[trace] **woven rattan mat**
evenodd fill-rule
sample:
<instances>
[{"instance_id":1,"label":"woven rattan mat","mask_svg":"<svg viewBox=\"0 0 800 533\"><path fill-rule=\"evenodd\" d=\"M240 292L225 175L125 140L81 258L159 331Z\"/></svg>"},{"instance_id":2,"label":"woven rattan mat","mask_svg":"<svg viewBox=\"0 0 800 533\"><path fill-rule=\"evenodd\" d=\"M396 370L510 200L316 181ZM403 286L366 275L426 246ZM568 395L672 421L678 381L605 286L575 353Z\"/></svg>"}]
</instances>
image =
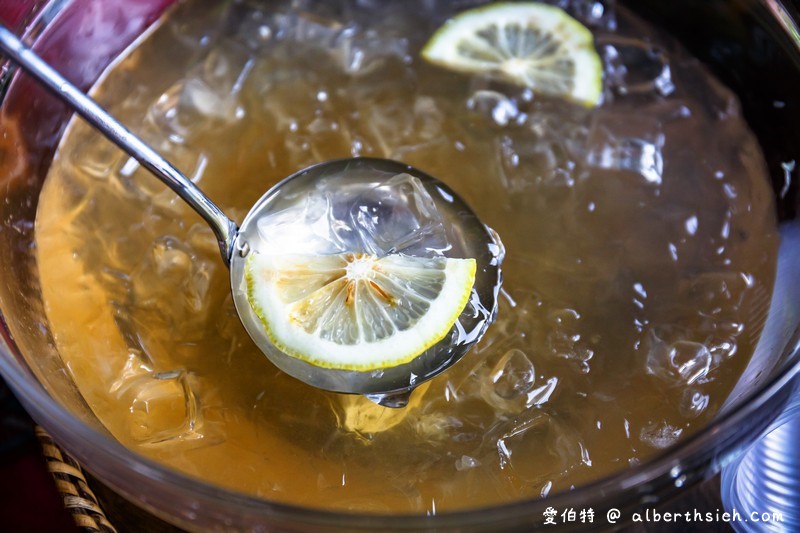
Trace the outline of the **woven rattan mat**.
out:
<instances>
[{"instance_id":1,"label":"woven rattan mat","mask_svg":"<svg viewBox=\"0 0 800 533\"><path fill-rule=\"evenodd\" d=\"M59 448L48 434L42 428L36 427L36 434L41 444L49 472L53 475L58 491L62 495L65 507L72 515L78 527L87 532L110 533L117 533L116 529L108 520L95 495L89 486L80 465L70 456Z\"/></svg>"}]
</instances>

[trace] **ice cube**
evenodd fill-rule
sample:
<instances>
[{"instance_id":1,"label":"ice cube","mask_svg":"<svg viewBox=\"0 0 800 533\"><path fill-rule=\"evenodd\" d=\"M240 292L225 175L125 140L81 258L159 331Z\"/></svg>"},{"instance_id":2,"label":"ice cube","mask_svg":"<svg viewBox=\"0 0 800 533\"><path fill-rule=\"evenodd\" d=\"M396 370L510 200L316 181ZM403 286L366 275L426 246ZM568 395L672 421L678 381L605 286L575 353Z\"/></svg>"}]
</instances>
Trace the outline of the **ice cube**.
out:
<instances>
[{"instance_id":1,"label":"ice cube","mask_svg":"<svg viewBox=\"0 0 800 533\"><path fill-rule=\"evenodd\" d=\"M456 460L455 465L456 470L461 471L470 469L481 465L480 461L474 458L467 455L463 455L458 459Z\"/></svg>"},{"instance_id":2,"label":"ice cube","mask_svg":"<svg viewBox=\"0 0 800 533\"><path fill-rule=\"evenodd\" d=\"M175 370L167 372L151 373L127 381L117 392L117 397L129 404L128 411L127 425L131 438L143 445L156 446L171 442L193 441L203 439L203 419L192 384L192 376L183 370Z\"/></svg>"},{"instance_id":3,"label":"ice cube","mask_svg":"<svg viewBox=\"0 0 800 533\"><path fill-rule=\"evenodd\" d=\"M558 384L558 377L549 377L546 382L530 391L526 395L526 407L540 406L548 402Z\"/></svg>"},{"instance_id":4,"label":"ice cube","mask_svg":"<svg viewBox=\"0 0 800 533\"><path fill-rule=\"evenodd\" d=\"M683 432L683 428L674 426L664 420L652 421L641 428L640 435L640 440L647 445L653 448L660 449L664 449L672 445L679 439Z\"/></svg>"},{"instance_id":5,"label":"ice cube","mask_svg":"<svg viewBox=\"0 0 800 533\"><path fill-rule=\"evenodd\" d=\"M643 178L648 184L661 185L664 165L662 151L665 139L661 123L653 118L636 113L598 111L593 117L587 141L587 163L591 166L603 169L630 171Z\"/></svg>"},{"instance_id":6,"label":"ice cube","mask_svg":"<svg viewBox=\"0 0 800 533\"><path fill-rule=\"evenodd\" d=\"M524 394L532 388L535 380L535 373L533 364L523 350L515 349L507 351L491 372L491 379L494 385L494 391L499 397L509 400Z\"/></svg>"},{"instance_id":7,"label":"ice cube","mask_svg":"<svg viewBox=\"0 0 800 533\"><path fill-rule=\"evenodd\" d=\"M137 341L134 346L130 346L129 338L131 331L120 331L129 343L128 348L130 352L125 364L115 380L109 388L109 392L113 394L125 387L132 381L149 375L153 372L152 363L147 356L140 348ZM117 322L118 327L122 325L117 320Z\"/></svg>"},{"instance_id":8,"label":"ice cube","mask_svg":"<svg viewBox=\"0 0 800 533\"><path fill-rule=\"evenodd\" d=\"M548 331L545 342L547 353L550 357L565 359L573 363L579 372L587 374L590 370L590 362L594 355L594 351L586 340L581 336L579 324L581 316L576 310L569 308L557 308L548 312L546 318Z\"/></svg>"},{"instance_id":9,"label":"ice cube","mask_svg":"<svg viewBox=\"0 0 800 533\"><path fill-rule=\"evenodd\" d=\"M226 38L234 40L254 53L264 52L268 44L272 42L276 32L275 21L261 6L246 6L238 2L230 3L225 23L226 33Z\"/></svg>"},{"instance_id":10,"label":"ice cube","mask_svg":"<svg viewBox=\"0 0 800 533\"><path fill-rule=\"evenodd\" d=\"M277 254L334 254L348 251L347 242L342 235L350 230L333 215L333 200L330 195L319 191L313 191L299 203L277 212L268 214L258 220L257 225L260 241L258 245L258 253Z\"/></svg>"},{"instance_id":11,"label":"ice cube","mask_svg":"<svg viewBox=\"0 0 800 533\"><path fill-rule=\"evenodd\" d=\"M476 393L456 400L452 398L446 399L441 395L432 395L421 405L419 414L413 422L418 437L421 441L437 446L443 444L448 447L448 452L457 457L462 454L477 458L482 444L488 439L493 439L498 428L497 414L493 408L479 398ZM452 408L449 401L459 401L458 410Z\"/></svg>"},{"instance_id":12,"label":"ice cube","mask_svg":"<svg viewBox=\"0 0 800 533\"><path fill-rule=\"evenodd\" d=\"M88 132L85 137L85 141L77 146L71 154L67 155L69 163L73 164L86 175L91 178L103 180L107 179L114 168L118 167L121 161L126 158L125 154L114 144L104 139L98 139L97 135Z\"/></svg>"},{"instance_id":13,"label":"ice cube","mask_svg":"<svg viewBox=\"0 0 800 533\"><path fill-rule=\"evenodd\" d=\"M211 90L220 99L236 97L242 90L255 62L249 51L234 41L223 40L210 52L201 66L201 79L207 88ZM220 110L205 109L210 113L220 115Z\"/></svg>"},{"instance_id":14,"label":"ice cube","mask_svg":"<svg viewBox=\"0 0 800 533\"><path fill-rule=\"evenodd\" d=\"M424 141L430 141L442 139L444 134L442 129L445 118L445 112L437 105L436 101L433 97L421 95L417 95L413 104L413 122L412 127L415 136Z\"/></svg>"},{"instance_id":15,"label":"ice cube","mask_svg":"<svg viewBox=\"0 0 800 533\"><path fill-rule=\"evenodd\" d=\"M310 12L296 9L289 12L275 14L272 19L273 31L277 39L299 43L309 43L314 46L329 48L335 45L335 41L343 29L343 25L338 21Z\"/></svg>"},{"instance_id":16,"label":"ice cube","mask_svg":"<svg viewBox=\"0 0 800 533\"><path fill-rule=\"evenodd\" d=\"M209 129L210 122L201 110L197 109L194 104L194 100L202 100L200 97L203 86L197 82L186 81L182 80L173 85L159 97L149 109L146 115L146 120L149 121L159 129L165 132L169 138L178 143L184 142L191 132L193 126L203 129Z\"/></svg>"},{"instance_id":17,"label":"ice cube","mask_svg":"<svg viewBox=\"0 0 800 533\"><path fill-rule=\"evenodd\" d=\"M391 34L387 32L379 32L374 29L364 31L355 26L348 26L337 35L330 50L330 54L345 72L354 76L362 76L370 74L379 69L388 61L399 61L404 64L409 61L408 46L407 38Z\"/></svg>"},{"instance_id":18,"label":"ice cube","mask_svg":"<svg viewBox=\"0 0 800 533\"><path fill-rule=\"evenodd\" d=\"M524 120L526 115L520 113L517 103L506 95L496 91L490 90L477 90L467 101L467 105L468 109L477 114L488 118L496 125L501 127Z\"/></svg>"},{"instance_id":19,"label":"ice cube","mask_svg":"<svg viewBox=\"0 0 800 533\"><path fill-rule=\"evenodd\" d=\"M444 223L433 199L426 189L421 180L408 174L399 174L359 196L352 206L349 214L352 227L356 228L365 251L380 256L392 253L401 253L417 256L433 256L440 255L449 248Z\"/></svg>"},{"instance_id":20,"label":"ice cube","mask_svg":"<svg viewBox=\"0 0 800 533\"><path fill-rule=\"evenodd\" d=\"M535 383L535 373L533 364L524 351L518 348L511 348L503 354L489 371L482 364L471 373L481 382L480 389L480 394L485 401L500 413L518 414L530 407L529 398Z\"/></svg>"},{"instance_id":21,"label":"ice cube","mask_svg":"<svg viewBox=\"0 0 800 533\"><path fill-rule=\"evenodd\" d=\"M535 102L529 113L519 113L503 131L503 135L496 137L495 146L498 164L496 170L500 177L504 189L511 193L509 200L514 203L520 192L535 188L545 194L557 194L574 185L577 155L583 158L586 134L586 110L570 108L566 113L553 106L551 102ZM548 198L547 202L552 203L555 198Z\"/></svg>"},{"instance_id":22,"label":"ice cube","mask_svg":"<svg viewBox=\"0 0 800 533\"><path fill-rule=\"evenodd\" d=\"M568 12L588 26L610 30L615 30L617 26L615 8L617 0L561 0L557 3L562 4Z\"/></svg>"},{"instance_id":23,"label":"ice cube","mask_svg":"<svg viewBox=\"0 0 800 533\"><path fill-rule=\"evenodd\" d=\"M605 73L608 87L618 95L659 95L665 97L670 95L675 91L670 64L666 52L646 42L630 38L615 36L607 36L598 41L598 45L601 51L605 66Z\"/></svg>"},{"instance_id":24,"label":"ice cube","mask_svg":"<svg viewBox=\"0 0 800 533\"><path fill-rule=\"evenodd\" d=\"M177 143L189 141L199 133L208 132L239 120L246 115L243 105L239 98L239 94L253 65L252 59L243 48L236 44L227 42L212 50L202 63L191 70L187 77L175 83L162 94L150 107L146 115L146 120L168 135L171 140Z\"/></svg>"},{"instance_id":25,"label":"ice cube","mask_svg":"<svg viewBox=\"0 0 800 533\"><path fill-rule=\"evenodd\" d=\"M647 348L646 371L672 385L681 386L704 382L711 368L713 358L711 353L705 345L700 343L682 339L678 337L675 341L668 337L677 335L666 330L660 331L655 328L651 328L646 336L647 342Z\"/></svg>"},{"instance_id":26,"label":"ice cube","mask_svg":"<svg viewBox=\"0 0 800 533\"><path fill-rule=\"evenodd\" d=\"M548 479L559 478L572 465L581 461L581 446L578 438L567 425L559 422L552 416L534 409L526 419L516 421L497 441L497 447L501 468L508 469L523 481L531 483L543 483Z\"/></svg>"},{"instance_id":27,"label":"ice cube","mask_svg":"<svg viewBox=\"0 0 800 533\"><path fill-rule=\"evenodd\" d=\"M723 309L738 309L744 301L749 289L753 286L753 278L746 274L733 271L711 271L697 274L686 280L682 281L679 289L682 296L692 302L694 308L707 315L719 315Z\"/></svg>"},{"instance_id":28,"label":"ice cube","mask_svg":"<svg viewBox=\"0 0 800 533\"><path fill-rule=\"evenodd\" d=\"M170 236L163 236L155 241L149 253L143 257L131 276L133 310L148 313L152 320L157 320L166 328L180 325L184 342L204 335L206 320L214 303L210 301L210 290L221 268L216 257L204 258L199 256L177 238ZM173 291L172 298L163 299L163 286L170 286ZM159 284L154 284L145 280L159 279Z\"/></svg>"},{"instance_id":29,"label":"ice cube","mask_svg":"<svg viewBox=\"0 0 800 533\"><path fill-rule=\"evenodd\" d=\"M375 153L383 157L389 157L397 147L402 146L406 137L415 130L413 122L414 116L410 109L409 103L400 99L396 99L379 105L371 106L359 114L360 119L358 123L353 125L355 130L365 139Z\"/></svg>"}]
</instances>

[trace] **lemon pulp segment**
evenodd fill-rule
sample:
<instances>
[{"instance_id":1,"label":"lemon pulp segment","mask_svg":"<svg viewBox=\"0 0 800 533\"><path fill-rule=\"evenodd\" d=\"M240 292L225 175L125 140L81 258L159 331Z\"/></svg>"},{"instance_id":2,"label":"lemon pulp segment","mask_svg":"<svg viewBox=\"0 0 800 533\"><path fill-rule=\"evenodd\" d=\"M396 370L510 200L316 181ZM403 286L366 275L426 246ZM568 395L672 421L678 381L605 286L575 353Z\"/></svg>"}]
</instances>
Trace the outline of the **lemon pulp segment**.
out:
<instances>
[{"instance_id":1,"label":"lemon pulp segment","mask_svg":"<svg viewBox=\"0 0 800 533\"><path fill-rule=\"evenodd\" d=\"M330 255L313 255L301 254L271 255L251 253L246 260L245 273L249 302L263 323L271 342L284 353L320 367L348 370L368 371L407 363L445 337L468 302L475 279L476 263L474 259L426 258L394 254L383 257L362 253L346 253Z\"/></svg>"}]
</instances>

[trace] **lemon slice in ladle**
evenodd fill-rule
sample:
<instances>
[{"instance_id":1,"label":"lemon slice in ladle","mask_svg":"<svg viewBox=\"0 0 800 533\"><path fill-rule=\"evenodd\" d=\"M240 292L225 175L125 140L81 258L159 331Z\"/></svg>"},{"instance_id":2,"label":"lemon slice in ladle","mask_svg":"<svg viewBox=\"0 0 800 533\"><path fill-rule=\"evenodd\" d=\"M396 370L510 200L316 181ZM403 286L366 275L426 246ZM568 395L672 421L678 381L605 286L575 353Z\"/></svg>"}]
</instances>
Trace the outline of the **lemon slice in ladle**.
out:
<instances>
[{"instance_id":1,"label":"lemon slice in ladle","mask_svg":"<svg viewBox=\"0 0 800 533\"><path fill-rule=\"evenodd\" d=\"M539 94L566 99L588 107L597 106L602 94L602 63L595 49L593 35L587 28L558 7L537 3L495 3L461 13L448 21L430 38L421 55L430 62L449 69L474 74L491 73L509 82L529 88Z\"/></svg>"},{"instance_id":2,"label":"lemon slice in ladle","mask_svg":"<svg viewBox=\"0 0 800 533\"><path fill-rule=\"evenodd\" d=\"M426 258L396 254L380 257L364 253L347 253L332 255L268 255L253 253L247 258L246 275L249 301L262 321L273 344L285 353L317 366L345 370L367 371L407 363L445 337L468 302L475 278L476 263L474 259L460 259L440 257Z\"/></svg>"}]
</instances>

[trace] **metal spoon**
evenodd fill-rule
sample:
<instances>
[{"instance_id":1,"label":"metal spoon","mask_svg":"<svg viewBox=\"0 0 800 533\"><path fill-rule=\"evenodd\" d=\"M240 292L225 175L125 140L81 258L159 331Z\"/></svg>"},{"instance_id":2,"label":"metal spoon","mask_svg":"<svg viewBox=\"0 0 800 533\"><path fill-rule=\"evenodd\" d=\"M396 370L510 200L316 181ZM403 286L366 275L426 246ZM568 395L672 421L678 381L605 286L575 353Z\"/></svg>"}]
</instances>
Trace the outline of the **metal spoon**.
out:
<instances>
[{"instance_id":1,"label":"metal spoon","mask_svg":"<svg viewBox=\"0 0 800 533\"><path fill-rule=\"evenodd\" d=\"M405 405L412 389L456 363L482 335L495 316L501 276L502 245L494 232L482 224L473 211L444 183L410 166L391 160L358 158L321 163L297 172L268 190L251 209L240 226L230 219L188 179L159 154L112 117L98 104L69 82L17 38L11 31L0 25L0 50L116 145L138 161L186 202L208 223L217 238L222 259L230 269L232 294L239 317L254 342L274 364L287 373L315 387L338 392L364 394L383 405L397 407ZM323 191L338 204L355 201L368 191L401 174L412 175L436 204L453 215L446 225L448 248L446 255L454 257L474 257L478 267L470 302L448 335L441 341L406 364L368 372L347 371L318 367L282 353L271 343L261 322L248 302L244 272L244 258L261 243L258 221Z\"/></svg>"}]
</instances>

